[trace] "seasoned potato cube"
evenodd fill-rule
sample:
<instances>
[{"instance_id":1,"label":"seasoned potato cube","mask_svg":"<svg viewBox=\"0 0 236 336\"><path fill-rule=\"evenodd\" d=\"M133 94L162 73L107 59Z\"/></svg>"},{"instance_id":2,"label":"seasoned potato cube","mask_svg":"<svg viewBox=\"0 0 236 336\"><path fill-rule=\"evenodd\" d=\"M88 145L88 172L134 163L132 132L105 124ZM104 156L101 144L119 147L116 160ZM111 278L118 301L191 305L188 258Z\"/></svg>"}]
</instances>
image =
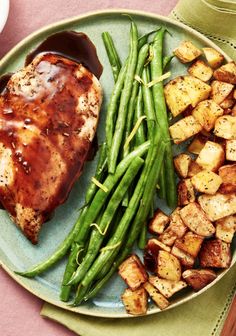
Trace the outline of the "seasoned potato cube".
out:
<instances>
[{"instance_id":1,"label":"seasoned potato cube","mask_svg":"<svg viewBox=\"0 0 236 336\"><path fill-rule=\"evenodd\" d=\"M222 180L220 176L211 171L205 170L204 170L193 176L191 180L194 187L198 192L200 192L208 194L215 194L219 188L222 182Z\"/></svg>"},{"instance_id":2,"label":"seasoned potato cube","mask_svg":"<svg viewBox=\"0 0 236 336\"><path fill-rule=\"evenodd\" d=\"M176 171L180 177L186 178L188 174L188 171L191 160L191 157L187 154L182 153L178 155L174 158L174 164Z\"/></svg>"},{"instance_id":3,"label":"seasoned potato cube","mask_svg":"<svg viewBox=\"0 0 236 336\"><path fill-rule=\"evenodd\" d=\"M209 220L198 204L194 202L189 204L180 210L180 215L184 223L190 230L199 235L206 237L212 236L215 232L215 229L213 225Z\"/></svg>"},{"instance_id":4,"label":"seasoned potato cube","mask_svg":"<svg viewBox=\"0 0 236 336\"><path fill-rule=\"evenodd\" d=\"M191 41L182 41L180 44L174 51L175 56L183 63L187 63L192 61L198 57L202 54L201 50L196 47Z\"/></svg>"},{"instance_id":5,"label":"seasoned potato cube","mask_svg":"<svg viewBox=\"0 0 236 336\"><path fill-rule=\"evenodd\" d=\"M156 271L157 267L157 260L158 254L160 250L164 250L168 252L172 251L171 250L170 247L166 245L160 241L154 238L150 238L152 239L149 239L145 247L144 252L144 262L145 268L149 271L154 273Z\"/></svg>"},{"instance_id":6,"label":"seasoned potato cube","mask_svg":"<svg viewBox=\"0 0 236 336\"><path fill-rule=\"evenodd\" d=\"M181 180L178 184L177 191L178 189L178 204L179 206L183 206L195 201L195 195L193 186L191 182L191 179L183 179L185 180Z\"/></svg>"},{"instance_id":7,"label":"seasoned potato cube","mask_svg":"<svg viewBox=\"0 0 236 336\"><path fill-rule=\"evenodd\" d=\"M132 255L124 261L119 267L119 274L131 289L134 290L140 287L143 283L147 281L147 274L139 258L135 255Z\"/></svg>"},{"instance_id":8,"label":"seasoned potato cube","mask_svg":"<svg viewBox=\"0 0 236 336\"><path fill-rule=\"evenodd\" d=\"M213 69L217 68L222 64L224 60L224 56L221 54L216 50L212 48L208 47L202 49L206 58L206 59L208 63Z\"/></svg>"},{"instance_id":9,"label":"seasoned potato cube","mask_svg":"<svg viewBox=\"0 0 236 336\"><path fill-rule=\"evenodd\" d=\"M233 165L226 165L219 168L219 175L221 178L223 183L221 185L219 191L222 193L227 193L236 192L236 164L231 164Z\"/></svg>"},{"instance_id":10,"label":"seasoned potato cube","mask_svg":"<svg viewBox=\"0 0 236 336\"><path fill-rule=\"evenodd\" d=\"M208 98L211 91L211 87L207 84L200 80L192 76L179 76L169 82L165 87L164 91L167 104L173 116L175 117L189 108L193 108L201 101Z\"/></svg>"},{"instance_id":11,"label":"seasoned potato cube","mask_svg":"<svg viewBox=\"0 0 236 336\"><path fill-rule=\"evenodd\" d=\"M235 193L225 194L217 193L214 195L203 195L199 196L198 201L201 207L211 221L215 221L222 218L233 214L236 213L236 195Z\"/></svg>"},{"instance_id":12,"label":"seasoned potato cube","mask_svg":"<svg viewBox=\"0 0 236 336\"><path fill-rule=\"evenodd\" d=\"M173 246L171 252L172 254L178 258L182 266L184 266L186 268L192 268L194 264L195 261L193 257L182 250L178 248L175 246Z\"/></svg>"},{"instance_id":13,"label":"seasoned potato cube","mask_svg":"<svg viewBox=\"0 0 236 336\"><path fill-rule=\"evenodd\" d=\"M223 115L224 114L224 110L217 104L212 100L204 100L197 105L192 112L192 114L194 117L201 125L206 131L210 131L213 128L218 117Z\"/></svg>"},{"instance_id":14,"label":"seasoned potato cube","mask_svg":"<svg viewBox=\"0 0 236 336\"><path fill-rule=\"evenodd\" d=\"M176 240L174 246L187 253L193 257L196 258L200 250L202 242L203 242L203 237L196 234L190 231L189 231L181 238Z\"/></svg>"},{"instance_id":15,"label":"seasoned potato cube","mask_svg":"<svg viewBox=\"0 0 236 336\"><path fill-rule=\"evenodd\" d=\"M231 243L235 232L236 230L236 215L232 215L224 218L220 219L216 221L216 237L227 243Z\"/></svg>"},{"instance_id":16,"label":"seasoned potato cube","mask_svg":"<svg viewBox=\"0 0 236 336\"><path fill-rule=\"evenodd\" d=\"M224 151L221 145L217 143L211 141L207 141L205 145L199 154L198 158L196 159L196 163L197 163L204 169L213 171L217 171L219 167L223 164L225 157Z\"/></svg>"},{"instance_id":17,"label":"seasoned potato cube","mask_svg":"<svg viewBox=\"0 0 236 336\"><path fill-rule=\"evenodd\" d=\"M190 286L195 290L193 291L198 291L207 285L211 282L215 280L217 276L216 274L213 270L201 269L190 269L192 270L187 270L183 272L182 276L183 278L187 283Z\"/></svg>"},{"instance_id":18,"label":"seasoned potato cube","mask_svg":"<svg viewBox=\"0 0 236 336\"><path fill-rule=\"evenodd\" d=\"M231 115L234 116L236 116L236 104L235 104L232 109L231 111Z\"/></svg>"},{"instance_id":19,"label":"seasoned potato cube","mask_svg":"<svg viewBox=\"0 0 236 336\"><path fill-rule=\"evenodd\" d=\"M226 143L226 159L230 161L236 161L236 140L227 140Z\"/></svg>"},{"instance_id":20,"label":"seasoned potato cube","mask_svg":"<svg viewBox=\"0 0 236 336\"><path fill-rule=\"evenodd\" d=\"M233 84L236 84L236 66L235 62L230 62L226 64L221 66L221 67L214 71L214 76L217 80Z\"/></svg>"},{"instance_id":21,"label":"seasoned potato cube","mask_svg":"<svg viewBox=\"0 0 236 336\"><path fill-rule=\"evenodd\" d=\"M158 289L161 294L167 298L169 298L174 294L187 286L186 282L182 281L183 280L178 281L174 281L158 278L160 277L154 276L150 276L149 278L149 282L157 289Z\"/></svg>"},{"instance_id":22,"label":"seasoned potato cube","mask_svg":"<svg viewBox=\"0 0 236 336\"><path fill-rule=\"evenodd\" d=\"M126 310L128 314L135 315L142 315L146 314L148 305L147 297L147 293L144 288L143 289L142 287L135 290L131 290L130 288L127 288L121 297L122 300Z\"/></svg>"},{"instance_id":23,"label":"seasoned potato cube","mask_svg":"<svg viewBox=\"0 0 236 336\"><path fill-rule=\"evenodd\" d=\"M227 98L220 104L220 108L221 106L224 110L229 109L235 104L235 99L233 97L233 92L231 92ZM226 114L225 112L224 114Z\"/></svg>"},{"instance_id":24,"label":"seasoned potato cube","mask_svg":"<svg viewBox=\"0 0 236 336\"><path fill-rule=\"evenodd\" d=\"M215 127L214 132L216 136L226 139L231 140L236 139L236 117L234 116L229 115L225 115L218 118L215 123Z\"/></svg>"},{"instance_id":25,"label":"seasoned potato cube","mask_svg":"<svg viewBox=\"0 0 236 336\"><path fill-rule=\"evenodd\" d=\"M198 60L190 66L188 70L188 73L193 76L196 77L205 82L209 81L213 74L213 70L203 61L202 60Z\"/></svg>"},{"instance_id":26,"label":"seasoned potato cube","mask_svg":"<svg viewBox=\"0 0 236 336\"><path fill-rule=\"evenodd\" d=\"M157 268L157 274L162 278L175 281L179 281L181 277L181 266L179 260L173 255L166 251L162 250L160 250L158 255Z\"/></svg>"},{"instance_id":27,"label":"seasoned potato cube","mask_svg":"<svg viewBox=\"0 0 236 336\"><path fill-rule=\"evenodd\" d=\"M202 149L207 141L208 139L207 137L201 134L199 134L195 136L192 141L188 147L188 151L191 153L195 154L199 154ZM182 176L185 177L187 176Z\"/></svg>"},{"instance_id":28,"label":"seasoned potato cube","mask_svg":"<svg viewBox=\"0 0 236 336\"><path fill-rule=\"evenodd\" d=\"M169 306L169 303L167 299L154 287L151 283L147 282L144 285L144 287L147 292L150 296L152 300L156 303L158 307L162 310Z\"/></svg>"},{"instance_id":29,"label":"seasoned potato cube","mask_svg":"<svg viewBox=\"0 0 236 336\"><path fill-rule=\"evenodd\" d=\"M150 233L155 234L159 234L163 233L163 232L165 228L169 222L170 221L169 217L165 214L159 209L155 212L154 216L149 223L148 227L150 232Z\"/></svg>"},{"instance_id":30,"label":"seasoned potato cube","mask_svg":"<svg viewBox=\"0 0 236 336\"><path fill-rule=\"evenodd\" d=\"M188 116L180 120L171 126L169 128L170 134L174 142L174 143L178 144L186 140L201 131L202 127L198 121L192 116Z\"/></svg>"},{"instance_id":31,"label":"seasoned potato cube","mask_svg":"<svg viewBox=\"0 0 236 336\"><path fill-rule=\"evenodd\" d=\"M218 268L227 268L230 266L231 260L230 244L228 244L224 242L219 239L214 239L212 240L208 240L204 241L201 249L199 253L199 258L201 267L205 268L209 267Z\"/></svg>"},{"instance_id":32,"label":"seasoned potato cube","mask_svg":"<svg viewBox=\"0 0 236 336\"><path fill-rule=\"evenodd\" d=\"M221 104L229 95L232 92L234 88L235 87L231 84L215 80L211 83L212 90L211 93L212 100L213 99L217 104Z\"/></svg>"},{"instance_id":33,"label":"seasoned potato cube","mask_svg":"<svg viewBox=\"0 0 236 336\"><path fill-rule=\"evenodd\" d=\"M198 163L195 162L197 161L192 160L189 167L188 176L189 177L191 178L192 177L198 173L203 170Z\"/></svg>"}]
</instances>

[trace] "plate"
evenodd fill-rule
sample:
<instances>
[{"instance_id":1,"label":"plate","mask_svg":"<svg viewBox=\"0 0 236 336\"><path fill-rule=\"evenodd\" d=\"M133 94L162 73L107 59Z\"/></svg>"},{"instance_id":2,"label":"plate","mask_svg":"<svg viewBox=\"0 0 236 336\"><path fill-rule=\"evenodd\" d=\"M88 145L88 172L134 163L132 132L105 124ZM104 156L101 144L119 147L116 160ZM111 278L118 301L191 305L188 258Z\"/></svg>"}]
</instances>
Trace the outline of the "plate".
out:
<instances>
[{"instance_id":1,"label":"plate","mask_svg":"<svg viewBox=\"0 0 236 336\"><path fill-rule=\"evenodd\" d=\"M20 284L35 295L48 302L65 309L88 315L107 317L131 317L125 311L120 300L120 296L125 286L123 282L118 276L114 276L103 291L93 300L76 308L72 308L59 300L60 281L62 278L66 260L62 261L46 273L34 279L28 279L15 275L13 270L25 270L48 257L69 232L77 217L84 198L86 187L94 171L96 161L96 157L95 160L86 164L83 175L75 184L66 203L57 209L52 220L44 225L41 232L39 244L35 247L26 239L11 221L4 210L0 210L0 261L4 269ZM25 39L6 55L0 62L0 75L9 72L13 72L23 66L25 57L29 51L50 34L63 30L70 30L81 31L87 34L96 46L99 58L104 67L104 71L101 78L101 83L104 90L104 99L98 131L99 143L103 137L106 107L113 85L113 78L101 37L102 31L109 31L113 37L120 55L123 61L128 51L128 38L130 23L129 19L121 13L129 13L136 22L141 35L164 24L171 34L166 34L166 54L170 54L173 50L184 39L191 39L198 47L211 46L220 50L216 45L200 34L184 25L167 18L144 12L125 10L121 9L90 13L82 16L70 19L54 24L36 32ZM174 307L195 297L216 283L228 270L220 271L217 279L202 290L196 294L189 290L184 291L175 296L170 308ZM173 77L186 72L186 66L174 60L171 68ZM157 307L150 304L148 315L160 311ZM236 262L236 249L234 245L232 265ZM230 59L225 55L226 59Z\"/></svg>"},{"instance_id":2,"label":"plate","mask_svg":"<svg viewBox=\"0 0 236 336\"><path fill-rule=\"evenodd\" d=\"M9 0L0 0L0 33L1 33L4 27L7 20L8 15L9 11Z\"/></svg>"}]
</instances>

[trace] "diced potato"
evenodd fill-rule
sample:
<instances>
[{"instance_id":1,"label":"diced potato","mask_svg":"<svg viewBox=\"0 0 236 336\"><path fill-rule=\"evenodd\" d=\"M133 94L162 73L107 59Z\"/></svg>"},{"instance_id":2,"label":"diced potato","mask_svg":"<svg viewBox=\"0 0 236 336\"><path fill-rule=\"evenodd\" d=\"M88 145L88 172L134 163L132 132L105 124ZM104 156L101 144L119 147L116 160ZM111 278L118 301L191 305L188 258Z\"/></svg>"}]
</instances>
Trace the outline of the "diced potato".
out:
<instances>
[{"instance_id":1,"label":"diced potato","mask_svg":"<svg viewBox=\"0 0 236 336\"><path fill-rule=\"evenodd\" d=\"M218 118L215 123L215 127L214 132L216 136L226 139L231 140L236 139L236 117L234 116L229 115L225 115Z\"/></svg>"},{"instance_id":2,"label":"diced potato","mask_svg":"<svg viewBox=\"0 0 236 336\"><path fill-rule=\"evenodd\" d=\"M188 285L192 287L195 290L193 291L198 291L200 290L210 283L215 280L217 276L215 272L213 270L203 269L190 269L192 270L188 270L184 271L182 275L184 280L186 281Z\"/></svg>"},{"instance_id":3,"label":"diced potato","mask_svg":"<svg viewBox=\"0 0 236 336\"><path fill-rule=\"evenodd\" d=\"M236 192L236 164L231 164L233 165L226 165L219 168L219 176L221 177L222 181L222 183L219 190L222 193L229 193Z\"/></svg>"},{"instance_id":4,"label":"diced potato","mask_svg":"<svg viewBox=\"0 0 236 336\"><path fill-rule=\"evenodd\" d=\"M227 268L229 267L231 263L231 259L230 244L228 244L219 239L214 239L212 240L206 240L204 241L201 249L199 254L199 258L201 267L205 268L209 267L218 268Z\"/></svg>"},{"instance_id":5,"label":"diced potato","mask_svg":"<svg viewBox=\"0 0 236 336\"><path fill-rule=\"evenodd\" d=\"M193 139L192 141L188 147L188 151L191 153L195 154L199 154L202 149L207 141L208 139L207 137L201 134L197 134ZM187 176L182 176L185 177Z\"/></svg>"},{"instance_id":6,"label":"diced potato","mask_svg":"<svg viewBox=\"0 0 236 336\"><path fill-rule=\"evenodd\" d=\"M190 155L182 153L178 155L174 158L174 164L176 171L180 177L186 178L188 174L189 164L190 166L191 159Z\"/></svg>"},{"instance_id":7,"label":"diced potato","mask_svg":"<svg viewBox=\"0 0 236 336\"><path fill-rule=\"evenodd\" d=\"M216 193L215 195L203 195L199 196L198 201L201 207L211 221L215 221L222 218L233 214L236 213L236 195L235 193L227 194Z\"/></svg>"},{"instance_id":8,"label":"diced potato","mask_svg":"<svg viewBox=\"0 0 236 336\"><path fill-rule=\"evenodd\" d=\"M175 281L179 281L181 277L181 266L179 260L173 255L166 251L160 250L158 255L158 259L157 274L162 278Z\"/></svg>"},{"instance_id":9,"label":"diced potato","mask_svg":"<svg viewBox=\"0 0 236 336\"><path fill-rule=\"evenodd\" d=\"M158 307L162 310L168 307L169 305L169 301L154 287L151 283L147 282L144 285L144 287L147 292L155 303L156 303Z\"/></svg>"},{"instance_id":10,"label":"diced potato","mask_svg":"<svg viewBox=\"0 0 236 336\"><path fill-rule=\"evenodd\" d=\"M212 100L204 100L197 105L192 112L192 114L194 117L201 125L205 130L209 132L212 128L214 128L215 123L218 117L223 115L224 114L224 110L217 104Z\"/></svg>"},{"instance_id":11,"label":"diced potato","mask_svg":"<svg viewBox=\"0 0 236 336\"><path fill-rule=\"evenodd\" d=\"M172 80L165 86L164 91L167 104L173 116L175 117L189 108L193 108L201 101L208 98L211 91L211 87L207 84L197 78L190 76L179 76Z\"/></svg>"},{"instance_id":12,"label":"diced potato","mask_svg":"<svg viewBox=\"0 0 236 336\"><path fill-rule=\"evenodd\" d=\"M234 89L233 93L233 97L236 101L236 89Z\"/></svg>"},{"instance_id":13,"label":"diced potato","mask_svg":"<svg viewBox=\"0 0 236 336\"><path fill-rule=\"evenodd\" d=\"M221 54L216 50L212 48L208 47L202 49L205 55L206 59L208 63L213 69L217 68L222 64L224 60L224 56Z\"/></svg>"},{"instance_id":14,"label":"diced potato","mask_svg":"<svg viewBox=\"0 0 236 336\"><path fill-rule=\"evenodd\" d=\"M211 94L212 99L218 104L221 104L229 95L232 91L233 91L234 87L232 84L223 82L221 81L214 80L211 84L212 89Z\"/></svg>"},{"instance_id":15,"label":"diced potato","mask_svg":"<svg viewBox=\"0 0 236 336\"><path fill-rule=\"evenodd\" d=\"M192 61L198 57L202 54L201 50L194 45L191 41L182 41L180 44L174 51L175 56L183 63L187 63Z\"/></svg>"},{"instance_id":16,"label":"diced potato","mask_svg":"<svg viewBox=\"0 0 236 336\"><path fill-rule=\"evenodd\" d=\"M147 293L145 289L141 287L135 290L131 290L130 288L127 288L121 297L122 300L126 310L128 314L135 315L142 315L146 314L148 305L147 297Z\"/></svg>"},{"instance_id":17,"label":"diced potato","mask_svg":"<svg viewBox=\"0 0 236 336\"><path fill-rule=\"evenodd\" d=\"M192 177L198 173L203 170L202 168L196 161L192 160L189 167L188 176L189 177L191 178Z\"/></svg>"},{"instance_id":18,"label":"diced potato","mask_svg":"<svg viewBox=\"0 0 236 336\"><path fill-rule=\"evenodd\" d=\"M156 271L157 267L157 259L159 251L162 250L169 252L171 251L170 247L166 245L160 241L154 238L150 238L152 239L149 239L145 247L144 252L144 262L145 268L149 271L154 273Z\"/></svg>"},{"instance_id":19,"label":"diced potato","mask_svg":"<svg viewBox=\"0 0 236 336\"><path fill-rule=\"evenodd\" d=\"M236 116L236 103L231 110L231 114L232 116Z\"/></svg>"},{"instance_id":20,"label":"diced potato","mask_svg":"<svg viewBox=\"0 0 236 336\"><path fill-rule=\"evenodd\" d=\"M196 159L196 163L197 163L204 169L212 171L217 171L219 167L223 164L225 157L224 151L221 145L217 143L211 141L207 141L205 145L199 154L198 158Z\"/></svg>"},{"instance_id":21,"label":"diced potato","mask_svg":"<svg viewBox=\"0 0 236 336\"><path fill-rule=\"evenodd\" d=\"M165 214L159 209L155 212L154 216L149 223L148 228L150 232L150 233L155 234L159 234L163 233L163 232L165 228L169 222L170 221L169 217Z\"/></svg>"},{"instance_id":22,"label":"diced potato","mask_svg":"<svg viewBox=\"0 0 236 336\"><path fill-rule=\"evenodd\" d=\"M193 76L205 82L209 81L213 74L213 70L203 61L201 60L197 60L196 62L191 65L188 69L188 73Z\"/></svg>"},{"instance_id":23,"label":"diced potato","mask_svg":"<svg viewBox=\"0 0 236 336\"><path fill-rule=\"evenodd\" d=\"M190 203L186 206L180 210L180 215L184 223L189 229L195 233L204 237L208 237L212 236L215 232L215 229L213 225L209 220L198 204L194 202L195 203Z\"/></svg>"},{"instance_id":24,"label":"diced potato","mask_svg":"<svg viewBox=\"0 0 236 336\"><path fill-rule=\"evenodd\" d=\"M236 230L236 215L232 215L224 218L220 219L216 221L216 237L227 243L231 243L235 232Z\"/></svg>"},{"instance_id":25,"label":"diced potato","mask_svg":"<svg viewBox=\"0 0 236 336\"><path fill-rule=\"evenodd\" d=\"M188 116L180 120L171 126L169 128L170 134L174 142L174 143L178 144L186 140L201 131L202 127L198 121L192 116Z\"/></svg>"},{"instance_id":26,"label":"diced potato","mask_svg":"<svg viewBox=\"0 0 236 336\"><path fill-rule=\"evenodd\" d=\"M213 74L216 79L221 81L233 84L236 84L236 66L235 62L230 62L222 66L213 72L215 73Z\"/></svg>"},{"instance_id":27,"label":"diced potato","mask_svg":"<svg viewBox=\"0 0 236 336\"><path fill-rule=\"evenodd\" d=\"M226 159L230 161L236 161L236 140L227 140L226 143Z\"/></svg>"},{"instance_id":28,"label":"diced potato","mask_svg":"<svg viewBox=\"0 0 236 336\"><path fill-rule=\"evenodd\" d=\"M173 246L171 252L174 256L178 258L182 266L184 266L184 268L192 268L194 264L195 261L193 257L182 250L178 248L175 246Z\"/></svg>"},{"instance_id":29,"label":"diced potato","mask_svg":"<svg viewBox=\"0 0 236 336\"><path fill-rule=\"evenodd\" d=\"M222 180L220 176L215 173L211 171L205 170L204 170L193 176L191 180L194 187L198 192L209 194L215 194L219 188L222 182Z\"/></svg>"},{"instance_id":30,"label":"diced potato","mask_svg":"<svg viewBox=\"0 0 236 336\"><path fill-rule=\"evenodd\" d=\"M235 105L235 99L233 97L233 90L229 95L220 105L220 107L221 107L225 110L230 108L233 107L234 103Z\"/></svg>"},{"instance_id":31,"label":"diced potato","mask_svg":"<svg viewBox=\"0 0 236 336\"><path fill-rule=\"evenodd\" d=\"M156 288L158 289L161 294L167 298L169 298L174 294L187 286L186 282L182 281L183 280L178 281L174 281L158 278L160 277L154 276L150 276L149 278L149 282Z\"/></svg>"},{"instance_id":32,"label":"diced potato","mask_svg":"<svg viewBox=\"0 0 236 336\"><path fill-rule=\"evenodd\" d=\"M178 204L179 206L183 206L195 201L195 196L194 189L192 184L191 179L182 179L178 184L177 191L178 189Z\"/></svg>"},{"instance_id":33,"label":"diced potato","mask_svg":"<svg viewBox=\"0 0 236 336\"><path fill-rule=\"evenodd\" d=\"M196 258L200 250L202 242L203 242L203 237L196 234L190 231L186 233L183 238L179 239L176 240L174 246L187 253L193 257Z\"/></svg>"},{"instance_id":34,"label":"diced potato","mask_svg":"<svg viewBox=\"0 0 236 336\"><path fill-rule=\"evenodd\" d=\"M131 289L134 290L140 287L143 283L147 281L147 274L139 258L135 255L132 255L124 261L119 267L119 274Z\"/></svg>"}]
</instances>

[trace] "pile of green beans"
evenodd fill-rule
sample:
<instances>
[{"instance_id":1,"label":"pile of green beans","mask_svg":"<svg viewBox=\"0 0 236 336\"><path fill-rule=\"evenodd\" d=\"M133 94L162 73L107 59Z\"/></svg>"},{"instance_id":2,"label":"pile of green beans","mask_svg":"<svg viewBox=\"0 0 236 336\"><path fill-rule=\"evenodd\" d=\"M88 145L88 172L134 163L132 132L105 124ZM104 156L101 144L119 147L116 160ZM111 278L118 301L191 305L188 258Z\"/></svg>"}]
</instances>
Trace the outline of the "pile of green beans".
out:
<instances>
[{"instance_id":1,"label":"pile of green beans","mask_svg":"<svg viewBox=\"0 0 236 336\"><path fill-rule=\"evenodd\" d=\"M76 306L94 297L116 271L120 264L131 252L134 244L138 240L138 245L142 250L146 244L147 228L146 222L153 214L156 186L160 186L159 196L165 198L170 207L174 207L176 203L176 185L173 165L172 150L168 130L168 122L162 82L155 83L151 88L146 84L161 76L165 67L170 63L172 56L163 56L163 47L165 30L161 28L139 38L137 25L131 19L130 40L130 45L128 57L122 65L111 35L107 32L101 34L111 67L115 83L107 110L105 134L106 138L100 148L96 171L94 176L98 183L91 182L86 192L84 205L76 222L70 233L50 257L26 272L15 272L23 276L34 277L46 271L68 254L68 259L62 282L60 296L61 300L66 302L72 299L72 305ZM153 33L154 39L148 42Z\"/></svg>"}]
</instances>

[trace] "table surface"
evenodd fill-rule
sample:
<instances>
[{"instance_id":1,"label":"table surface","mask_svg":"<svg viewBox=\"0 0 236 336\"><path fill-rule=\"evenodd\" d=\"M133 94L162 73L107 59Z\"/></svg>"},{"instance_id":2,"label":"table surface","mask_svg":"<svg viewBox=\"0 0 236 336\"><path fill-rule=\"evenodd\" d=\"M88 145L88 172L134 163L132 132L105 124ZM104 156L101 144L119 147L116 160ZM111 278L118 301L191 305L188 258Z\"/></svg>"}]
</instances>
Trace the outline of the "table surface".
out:
<instances>
[{"instance_id":1,"label":"table surface","mask_svg":"<svg viewBox=\"0 0 236 336\"><path fill-rule=\"evenodd\" d=\"M0 58L4 55L21 40L32 32L46 25L56 21L90 11L113 8L124 8L144 10L164 15L168 14L178 1L176 0L157 0L159 1L147 0L143 1L139 0L122 0L118 1L112 0L96 0L84 1L72 0L68 1L62 0L42 0L38 1L30 0L11 0L9 17L6 25L3 31L0 35ZM43 336L69 336L76 335L62 326L49 320L44 319L39 315L42 305L42 301L28 292L23 288L12 280L4 270L0 269L0 325L1 335L8 336ZM22 323L22 317L24 317L24 323Z\"/></svg>"}]
</instances>

